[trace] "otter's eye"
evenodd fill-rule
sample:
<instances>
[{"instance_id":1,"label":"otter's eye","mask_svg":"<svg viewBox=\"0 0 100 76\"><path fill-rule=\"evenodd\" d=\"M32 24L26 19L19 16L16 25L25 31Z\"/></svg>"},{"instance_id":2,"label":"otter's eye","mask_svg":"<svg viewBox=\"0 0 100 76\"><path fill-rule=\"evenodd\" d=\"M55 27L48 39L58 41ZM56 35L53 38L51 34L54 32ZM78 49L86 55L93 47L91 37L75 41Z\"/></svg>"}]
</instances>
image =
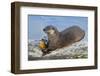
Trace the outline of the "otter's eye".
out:
<instances>
[{"instance_id":1,"label":"otter's eye","mask_svg":"<svg viewBox=\"0 0 100 76\"><path fill-rule=\"evenodd\" d=\"M52 27L53 31L55 28Z\"/></svg>"}]
</instances>

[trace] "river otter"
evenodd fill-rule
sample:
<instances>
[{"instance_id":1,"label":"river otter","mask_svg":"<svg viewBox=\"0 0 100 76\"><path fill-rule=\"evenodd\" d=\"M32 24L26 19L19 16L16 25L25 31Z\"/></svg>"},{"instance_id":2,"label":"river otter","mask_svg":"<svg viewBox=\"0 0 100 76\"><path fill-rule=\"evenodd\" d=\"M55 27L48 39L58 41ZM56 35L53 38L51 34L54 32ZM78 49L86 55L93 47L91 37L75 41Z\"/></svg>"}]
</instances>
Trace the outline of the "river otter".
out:
<instances>
[{"instance_id":1,"label":"river otter","mask_svg":"<svg viewBox=\"0 0 100 76\"><path fill-rule=\"evenodd\" d=\"M76 26L72 26L60 32L57 30L57 28L51 25L49 26L47 26L42 30L47 34L48 38L48 45L47 50L46 48L47 53L51 51L55 50L59 48L64 48L62 47L68 46L74 43L79 41L84 38L85 33L80 27Z\"/></svg>"}]
</instances>

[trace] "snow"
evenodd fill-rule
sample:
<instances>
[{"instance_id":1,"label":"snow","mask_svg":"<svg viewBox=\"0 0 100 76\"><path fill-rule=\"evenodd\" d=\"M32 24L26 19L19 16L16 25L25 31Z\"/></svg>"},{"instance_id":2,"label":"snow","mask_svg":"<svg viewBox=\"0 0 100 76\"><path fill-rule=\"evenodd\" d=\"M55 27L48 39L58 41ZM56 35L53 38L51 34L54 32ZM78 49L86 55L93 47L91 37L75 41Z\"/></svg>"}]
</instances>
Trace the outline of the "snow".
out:
<instances>
[{"instance_id":1,"label":"snow","mask_svg":"<svg viewBox=\"0 0 100 76\"><path fill-rule=\"evenodd\" d=\"M88 45L87 41L80 41L78 42L77 42L69 46L59 49L57 49L48 54L47 54L44 56L42 56L43 53L42 52L38 47L32 44L28 46L29 51L28 49L29 53L28 54L28 59L31 60L45 60L60 59L72 59L87 58L88 56Z\"/></svg>"}]
</instances>

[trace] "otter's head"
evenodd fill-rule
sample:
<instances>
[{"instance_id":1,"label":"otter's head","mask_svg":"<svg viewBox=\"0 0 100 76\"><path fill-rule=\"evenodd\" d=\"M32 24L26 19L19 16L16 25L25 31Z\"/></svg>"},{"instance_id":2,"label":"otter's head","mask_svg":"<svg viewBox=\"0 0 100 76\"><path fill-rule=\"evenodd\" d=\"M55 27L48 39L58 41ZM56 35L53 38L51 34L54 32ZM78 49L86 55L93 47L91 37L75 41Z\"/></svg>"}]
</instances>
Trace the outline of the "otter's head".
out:
<instances>
[{"instance_id":1,"label":"otter's head","mask_svg":"<svg viewBox=\"0 0 100 76\"><path fill-rule=\"evenodd\" d=\"M52 35L57 33L58 31L56 27L49 25L51 26L47 26L42 30L49 35Z\"/></svg>"}]
</instances>

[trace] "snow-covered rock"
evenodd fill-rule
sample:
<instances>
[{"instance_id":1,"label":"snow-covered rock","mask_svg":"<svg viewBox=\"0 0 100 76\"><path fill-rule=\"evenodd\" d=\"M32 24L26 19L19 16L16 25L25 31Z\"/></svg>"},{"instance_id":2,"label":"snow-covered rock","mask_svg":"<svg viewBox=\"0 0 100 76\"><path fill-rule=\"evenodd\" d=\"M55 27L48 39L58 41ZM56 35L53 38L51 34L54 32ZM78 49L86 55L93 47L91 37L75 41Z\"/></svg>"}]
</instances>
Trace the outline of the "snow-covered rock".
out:
<instances>
[{"instance_id":1,"label":"snow-covered rock","mask_svg":"<svg viewBox=\"0 0 100 76\"><path fill-rule=\"evenodd\" d=\"M42 53L40 49L36 46L29 45L29 55L28 53L29 57L29 60L36 60L49 59L70 59L83 58L87 58L88 56L88 43L85 41L79 41L81 42L77 42L67 47L61 48L62 49L57 49L48 54L44 56L42 56Z\"/></svg>"}]
</instances>

